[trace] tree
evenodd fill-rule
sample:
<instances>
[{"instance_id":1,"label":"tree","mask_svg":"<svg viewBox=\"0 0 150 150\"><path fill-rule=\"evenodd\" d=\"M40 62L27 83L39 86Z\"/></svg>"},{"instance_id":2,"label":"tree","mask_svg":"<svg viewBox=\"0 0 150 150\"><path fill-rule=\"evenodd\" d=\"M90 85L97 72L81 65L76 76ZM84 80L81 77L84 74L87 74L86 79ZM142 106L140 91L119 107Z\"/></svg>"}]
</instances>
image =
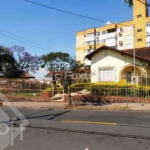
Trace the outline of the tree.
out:
<instances>
[{"instance_id":1,"label":"tree","mask_svg":"<svg viewBox=\"0 0 150 150\"><path fill-rule=\"evenodd\" d=\"M24 47L18 46L13 46L11 49L14 57L15 57L17 63L16 64L17 69L22 72L23 72L23 71L36 73L39 70L41 62L40 56L39 58L37 55L32 56L30 53L26 52Z\"/></svg>"},{"instance_id":2,"label":"tree","mask_svg":"<svg viewBox=\"0 0 150 150\"><path fill-rule=\"evenodd\" d=\"M36 72L39 68L41 62L39 57L35 56L33 56L27 52L26 52L24 47L19 46L15 46L10 49L11 48L7 48L0 46L0 74L3 75L8 78L14 78L18 77L24 73L25 71L30 72Z\"/></svg>"},{"instance_id":3,"label":"tree","mask_svg":"<svg viewBox=\"0 0 150 150\"><path fill-rule=\"evenodd\" d=\"M129 7L132 7L133 5L133 0L124 0L125 3L128 4Z\"/></svg>"},{"instance_id":4,"label":"tree","mask_svg":"<svg viewBox=\"0 0 150 150\"><path fill-rule=\"evenodd\" d=\"M43 55L42 58L43 62L41 66L42 68L46 68L49 74L50 73L52 76L53 84L56 84L55 77L56 71L57 73L59 72L61 73L61 77L64 78L63 74L66 70L73 71L79 70L79 69L84 67L84 64L82 64L78 61L76 61L76 59L72 57L70 57L68 53L58 52L52 52L46 55Z\"/></svg>"}]
</instances>

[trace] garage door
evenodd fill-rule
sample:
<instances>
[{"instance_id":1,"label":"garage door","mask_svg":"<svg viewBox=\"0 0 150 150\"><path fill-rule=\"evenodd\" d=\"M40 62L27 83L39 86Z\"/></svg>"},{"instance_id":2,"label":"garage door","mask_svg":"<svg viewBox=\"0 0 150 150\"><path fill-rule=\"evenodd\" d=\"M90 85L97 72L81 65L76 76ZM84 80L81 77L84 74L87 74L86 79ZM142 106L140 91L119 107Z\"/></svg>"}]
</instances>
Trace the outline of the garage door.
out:
<instances>
[{"instance_id":1,"label":"garage door","mask_svg":"<svg viewBox=\"0 0 150 150\"><path fill-rule=\"evenodd\" d=\"M114 77L113 79L114 76L114 73L113 68L102 68L104 69L100 69L100 81L114 81Z\"/></svg>"}]
</instances>

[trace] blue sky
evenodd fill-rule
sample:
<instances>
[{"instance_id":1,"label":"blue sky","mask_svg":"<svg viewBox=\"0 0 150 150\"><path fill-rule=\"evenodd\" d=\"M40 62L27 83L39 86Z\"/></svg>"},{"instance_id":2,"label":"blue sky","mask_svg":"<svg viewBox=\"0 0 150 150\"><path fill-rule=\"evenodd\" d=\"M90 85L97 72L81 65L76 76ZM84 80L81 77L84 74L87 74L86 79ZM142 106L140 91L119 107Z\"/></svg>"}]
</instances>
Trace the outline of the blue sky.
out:
<instances>
[{"instance_id":1,"label":"blue sky","mask_svg":"<svg viewBox=\"0 0 150 150\"><path fill-rule=\"evenodd\" d=\"M28 52L34 55L35 54L39 56L45 54L51 51L60 51L69 53L71 56L75 56L76 42L76 32L89 28L103 26L105 23L75 16L67 14L57 11L34 5L23 0L1 0L0 26L0 45L3 45L7 47L11 47L15 45L20 45L25 47ZM124 0L90 0L31 0L31 1L39 3L60 9L87 16L103 20L114 22L121 22L127 20L132 20L132 9L128 7L128 6L124 4ZM14 36L4 33L2 30L29 40L38 43L47 47L52 48L52 49L43 50L38 48L33 47L15 40L8 38L1 34L4 34L8 36L15 38ZM36 78L43 78L45 74L45 70L40 70L36 76ZM18 40L26 41L17 38ZM39 45L33 44L37 46Z\"/></svg>"}]
</instances>

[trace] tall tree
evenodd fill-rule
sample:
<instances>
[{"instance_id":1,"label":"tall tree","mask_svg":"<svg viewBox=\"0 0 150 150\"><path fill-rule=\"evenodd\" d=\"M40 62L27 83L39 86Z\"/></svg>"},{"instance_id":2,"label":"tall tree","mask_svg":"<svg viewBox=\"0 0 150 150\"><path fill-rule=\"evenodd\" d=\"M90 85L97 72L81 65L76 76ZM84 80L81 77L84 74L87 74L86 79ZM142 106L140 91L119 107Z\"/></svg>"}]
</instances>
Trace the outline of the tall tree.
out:
<instances>
[{"instance_id":1,"label":"tall tree","mask_svg":"<svg viewBox=\"0 0 150 150\"><path fill-rule=\"evenodd\" d=\"M55 77L56 72L58 72L62 73L61 76L66 70L75 71L76 71L85 66L83 65L85 64L81 64L78 60L77 62L76 59L72 57L70 57L68 53L58 52L52 52L46 55L43 55L42 58L43 62L41 66L42 68L46 68L49 74L50 73L52 76L53 81L54 85L56 83L55 80L56 80Z\"/></svg>"},{"instance_id":2,"label":"tall tree","mask_svg":"<svg viewBox=\"0 0 150 150\"><path fill-rule=\"evenodd\" d=\"M125 3L128 4L129 7L132 7L133 5L133 0L124 0Z\"/></svg>"},{"instance_id":3,"label":"tall tree","mask_svg":"<svg viewBox=\"0 0 150 150\"><path fill-rule=\"evenodd\" d=\"M25 71L28 72L35 72L40 69L39 68L41 62L39 57L35 56L33 56L27 52L26 52L24 47L19 46L15 46L11 48L11 49L0 46L0 74L8 78L14 78L18 77L24 73Z\"/></svg>"},{"instance_id":4,"label":"tall tree","mask_svg":"<svg viewBox=\"0 0 150 150\"><path fill-rule=\"evenodd\" d=\"M16 66L18 70L23 71L36 73L36 71L38 71L40 67L41 61L40 57L39 57L36 55L32 56L30 53L26 52L24 47L18 46L13 46L11 49L14 57L15 57L17 63Z\"/></svg>"}]
</instances>

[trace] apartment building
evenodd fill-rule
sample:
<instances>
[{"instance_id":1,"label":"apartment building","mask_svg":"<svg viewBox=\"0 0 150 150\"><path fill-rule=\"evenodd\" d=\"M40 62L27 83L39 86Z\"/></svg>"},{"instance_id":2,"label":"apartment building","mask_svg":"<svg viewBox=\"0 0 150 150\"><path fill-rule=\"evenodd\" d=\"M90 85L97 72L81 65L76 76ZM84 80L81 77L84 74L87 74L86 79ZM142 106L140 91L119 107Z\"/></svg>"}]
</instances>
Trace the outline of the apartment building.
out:
<instances>
[{"instance_id":1,"label":"apartment building","mask_svg":"<svg viewBox=\"0 0 150 150\"><path fill-rule=\"evenodd\" d=\"M80 60L83 64L83 62L87 64L89 66L91 62L89 60L85 59L85 55L104 45L121 50L128 49L145 47L150 46L150 18L148 15L148 9L146 5L143 3L146 3L146 0L132 0L134 1L133 14L133 20L121 22L119 23L112 23L108 21L105 26L100 27L96 28L92 28L77 32L76 35L76 54L77 60Z\"/></svg>"}]
</instances>

